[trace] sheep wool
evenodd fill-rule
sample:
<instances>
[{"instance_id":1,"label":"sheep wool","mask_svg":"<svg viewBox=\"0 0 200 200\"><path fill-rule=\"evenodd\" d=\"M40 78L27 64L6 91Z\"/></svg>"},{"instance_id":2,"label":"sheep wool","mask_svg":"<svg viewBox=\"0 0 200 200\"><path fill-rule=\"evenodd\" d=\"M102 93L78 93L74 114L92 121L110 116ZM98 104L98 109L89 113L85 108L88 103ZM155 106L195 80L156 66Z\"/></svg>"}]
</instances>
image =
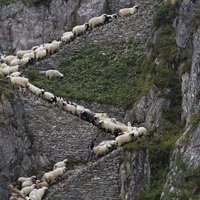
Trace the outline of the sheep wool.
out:
<instances>
[{"instance_id":1,"label":"sheep wool","mask_svg":"<svg viewBox=\"0 0 200 200\"><path fill-rule=\"evenodd\" d=\"M75 36L78 36L83 34L88 30L89 26L89 25L90 24L86 23L82 25L78 25L73 28L72 31Z\"/></svg>"},{"instance_id":2,"label":"sheep wool","mask_svg":"<svg viewBox=\"0 0 200 200\"><path fill-rule=\"evenodd\" d=\"M26 87L27 85L29 80L27 79L29 78L21 77L12 77L10 76L11 83L19 86Z\"/></svg>"},{"instance_id":3,"label":"sheep wool","mask_svg":"<svg viewBox=\"0 0 200 200\"><path fill-rule=\"evenodd\" d=\"M134 132L130 132L132 133L124 133L123 135L119 135L119 136L115 138L115 142L116 146L121 146L125 144L133 141Z\"/></svg>"},{"instance_id":4,"label":"sheep wool","mask_svg":"<svg viewBox=\"0 0 200 200\"><path fill-rule=\"evenodd\" d=\"M75 39L75 34L74 36L73 32L69 31L71 32L67 32L63 33L63 36L61 38L62 43L67 44L65 43L69 43Z\"/></svg>"},{"instance_id":5,"label":"sheep wool","mask_svg":"<svg viewBox=\"0 0 200 200\"><path fill-rule=\"evenodd\" d=\"M43 187L39 189L34 189L34 190L30 192L29 197L30 200L42 200L42 198L44 195L47 189L47 187Z\"/></svg>"},{"instance_id":6,"label":"sheep wool","mask_svg":"<svg viewBox=\"0 0 200 200\"><path fill-rule=\"evenodd\" d=\"M88 23L89 23L89 27L93 29L98 26L105 24L108 19L107 15L106 14L102 14L101 16L91 18Z\"/></svg>"},{"instance_id":7,"label":"sheep wool","mask_svg":"<svg viewBox=\"0 0 200 200\"><path fill-rule=\"evenodd\" d=\"M65 76L57 70L47 70L45 73L45 74L48 79L57 78L55 77L62 78Z\"/></svg>"},{"instance_id":8,"label":"sheep wool","mask_svg":"<svg viewBox=\"0 0 200 200\"><path fill-rule=\"evenodd\" d=\"M58 169L56 168L61 168L66 167L67 163L68 163L68 159L64 159L63 161L58 162L54 165L53 170Z\"/></svg>"},{"instance_id":9,"label":"sheep wool","mask_svg":"<svg viewBox=\"0 0 200 200\"><path fill-rule=\"evenodd\" d=\"M43 90L37 87L30 83L29 84L28 82L27 87L29 90L29 91L38 96L41 96L42 94L42 92Z\"/></svg>"},{"instance_id":10,"label":"sheep wool","mask_svg":"<svg viewBox=\"0 0 200 200\"><path fill-rule=\"evenodd\" d=\"M134 7L130 8L124 8L119 10L119 16L124 17L122 18L127 17L132 15L138 10L138 6L136 4Z\"/></svg>"},{"instance_id":11,"label":"sheep wool","mask_svg":"<svg viewBox=\"0 0 200 200\"><path fill-rule=\"evenodd\" d=\"M44 48L43 50L37 51L35 58L36 56L36 60L40 60L44 58L47 54L46 50Z\"/></svg>"}]
</instances>

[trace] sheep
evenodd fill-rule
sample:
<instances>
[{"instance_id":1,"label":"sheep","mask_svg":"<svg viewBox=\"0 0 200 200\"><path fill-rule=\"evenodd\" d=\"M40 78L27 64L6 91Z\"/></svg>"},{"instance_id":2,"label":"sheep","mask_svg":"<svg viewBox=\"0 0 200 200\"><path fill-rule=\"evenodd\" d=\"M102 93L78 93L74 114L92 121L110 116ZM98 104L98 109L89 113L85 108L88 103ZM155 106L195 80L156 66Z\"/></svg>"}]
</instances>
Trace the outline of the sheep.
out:
<instances>
[{"instance_id":1,"label":"sheep","mask_svg":"<svg viewBox=\"0 0 200 200\"><path fill-rule=\"evenodd\" d=\"M55 101L57 106L61 108L62 108L64 99L61 97L56 97L56 100Z\"/></svg>"},{"instance_id":2,"label":"sheep","mask_svg":"<svg viewBox=\"0 0 200 200\"><path fill-rule=\"evenodd\" d=\"M19 188L18 190L18 186L13 184L9 184L8 187L8 189L11 194L15 194L20 197L24 197L25 196L21 194Z\"/></svg>"},{"instance_id":3,"label":"sheep","mask_svg":"<svg viewBox=\"0 0 200 200\"><path fill-rule=\"evenodd\" d=\"M35 60L35 55L33 51L32 52L26 53L24 54L22 58L29 58L33 60L34 58Z\"/></svg>"},{"instance_id":4,"label":"sheep","mask_svg":"<svg viewBox=\"0 0 200 200\"><path fill-rule=\"evenodd\" d=\"M51 93L50 92L46 92L43 90L42 89L41 94L43 98L44 99L48 101L50 103L52 103L56 101L56 97Z\"/></svg>"},{"instance_id":5,"label":"sheep","mask_svg":"<svg viewBox=\"0 0 200 200\"><path fill-rule=\"evenodd\" d=\"M43 50L37 52L35 56L36 60L40 60L44 58L47 54L47 52L44 48Z\"/></svg>"},{"instance_id":6,"label":"sheep","mask_svg":"<svg viewBox=\"0 0 200 200\"><path fill-rule=\"evenodd\" d=\"M105 24L108 19L106 14L102 14L101 16L91 18L88 23L89 23L89 27L93 29L98 26L101 25Z\"/></svg>"},{"instance_id":7,"label":"sheep","mask_svg":"<svg viewBox=\"0 0 200 200\"><path fill-rule=\"evenodd\" d=\"M43 187L48 187L49 184L45 181L37 180L36 183L36 188L39 189Z\"/></svg>"},{"instance_id":8,"label":"sheep","mask_svg":"<svg viewBox=\"0 0 200 200\"><path fill-rule=\"evenodd\" d=\"M10 65L10 63L12 60L18 58L16 56L10 55L8 56L6 56L4 60L4 64L5 63L8 65Z\"/></svg>"},{"instance_id":9,"label":"sheep","mask_svg":"<svg viewBox=\"0 0 200 200\"><path fill-rule=\"evenodd\" d=\"M40 51L44 50L44 44L43 44L39 46L37 46L37 47L34 51L35 55L36 54Z\"/></svg>"},{"instance_id":10,"label":"sheep","mask_svg":"<svg viewBox=\"0 0 200 200\"><path fill-rule=\"evenodd\" d=\"M64 159L63 161L60 161L55 164L53 168L53 170L57 169L58 168L66 167L67 162L68 164L68 159Z\"/></svg>"},{"instance_id":11,"label":"sheep","mask_svg":"<svg viewBox=\"0 0 200 200\"><path fill-rule=\"evenodd\" d=\"M55 40L51 43L44 44L44 48L47 52L48 54L52 54L57 51L58 51L59 48L61 44L61 41L57 41Z\"/></svg>"},{"instance_id":12,"label":"sheep","mask_svg":"<svg viewBox=\"0 0 200 200\"><path fill-rule=\"evenodd\" d=\"M136 134L136 132L134 131L130 132L126 132L122 135L119 135L119 136L115 138L115 142L116 146L121 146L125 144L133 141L134 134Z\"/></svg>"},{"instance_id":13,"label":"sheep","mask_svg":"<svg viewBox=\"0 0 200 200\"><path fill-rule=\"evenodd\" d=\"M45 73L45 74L48 79L57 78L55 77L62 78L65 76L57 70L47 70Z\"/></svg>"},{"instance_id":14,"label":"sheep","mask_svg":"<svg viewBox=\"0 0 200 200\"><path fill-rule=\"evenodd\" d=\"M29 79L28 81L28 78L22 77L14 77L8 76L10 79L12 84L18 85L19 86L26 87L28 83Z\"/></svg>"},{"instance_id":15,"label":"sheep","mask_svg":"<svg viewBox=\"0 0 200 200\"><path fill-rule=\"evenodd\" d=\"M98 125L100 120L102 120L106 118L108 118L108 117L107 113L95 113L94 118L94 124L97 125Z\"/></svg>"},{"instance_id":16,"label":"sheep","mask_svg":"<svg viewBox=\"0 0 200 200\"><path fill-rule=\"evenodd\" d=\"M24 54L32 52L32 50L20 50L16 52L16 56L20 59L22 59L22 58Z\"/></svg>"},{"instance_id":17,"label":"sheep","mask_svg":"<svg viewBox=\"0 0 200 200\"><path fill-rule=\"evenodd\" d=\"M33 184L33 185L22 188L20 192L22 195L27 196L30 192L36 188L36 184Z\"/></svg>"},{"instance_id":18,"label":"sheep","mask_svg":"<svg viewBox=\"0 0 200 200\"><path fill-rule=\"evenodd\" d=\"M110 151L111 147L110 145L106 144L102 145L99 145L95 147L92 148L92 150L97 160L97 158L104 155Z\"/></svg>"},{"instance_id":19,"label":"sheep","mask_svg":"<svg viewBox=\"0 0 200 200\"><path fill-rule=\"evenodd\" d=\"M17 72L19 70L19 66L17 65L15 66L9 66L2 68L0 68L0 72L4 75L8 75L14 72Z\"/></svg>"},{"instance_id":20,"label":"sheep","mask_svg":"<svg viewBox=\"0 0 200 200\"><path fill-rule=\"evenodd\" d=\"M42 91L44 90L37 87L30 83L29 84L28 82L27 87L29 90L31 92L37 96L42 96Z\"/></svg>"},{"instance_id":21,"label":"sheep","mask_svg":"<svg viewBox=\"0 0 200 200\"><path fill-rule=\"evenodd\" d=\"M60 167L62 168L58 168L52 171L46 172L43 176L41 180L44 181L46 181L48 183L52 183L58 180L58 178L64 174L66 172L67 168L65 167Z\"/></svg>"},{"instance_id":22,"label":"sheep","mask_svg":"<svg viewBox=\"0 0 200 200\"><path fill-rule=\"evenodd\" d=\"M145 127L139 127L138 130L138 134L140 138L141 136L146 135L147 131Z\"/></svg>"},{"instance_id":23,"label":"sheep","mask_svg":"<svg viewBox=\"0 0 200 200\"><path fill-rule=\"evenodd\" d=\"M47 187L43 187L39 189L34 189L34 190L30 192L29 197L30 200L41 200L45 193L48 188Z\"/></svg>"},{"instance_id":24,"label":"sheep","mask_svg":"<svg viewBox=\"0 0 200 200\"><path fill-rule=\"evenodd\" d=\"M11 59L10 66L12 66L19 65L20 63L20 59L16 58L12 60Z\"/></svg>"},{"instance_id":25,"label":"sheep","mask_svg":"<svg viewBox=\"0 0 200 200\"><path fill-rule=\"evenodd\" d=\"M61 38L62 43L67 44L65 43L69 43L75 39L75 34L74 36L73 32L69 31L71 32L67 32L63 33L63 36Z\"/></svg>"},{"instance_id":26,"label":"sheep","mask_svg":"<svg viewBox=\"0 0 200 200\"><path fill-rule=\"evenodd\" d=\"M119 10L119 16L123 17L121 18L127 17L134 14L138 9L138 5L136 5L131 8L124 8Z\"/></svg>"},{"instance_id":27,"label":"sheep","mask_svg":"<svg viewBox=\"0 0 200 200\"><path fill-rule=\"evenodd\" d=\"M89 25L90 24L86 23L82 25L78 25L73 28L72 31L75 36L79 36L83 34L88 30L89 26Z\"/></svg>"},{"instance_id":28,"label":"sheep","mask_svg":"<svg viewBox=\"0 0 200 200\"><path fill-rule=\"evenodd\" d=\"M63 103L63 109L66 111L70 112L70 113L75 115L76 111L76 105L72 105L68 103L65 101Z\"/></svg>"},{"instance_id":29,"label":"sheep","mask_svg":"<svg viewBox=\"0 0 200 200\"><path fill-rule=\"evenodd\" d=\"M116 147L115 142L115 140L107 140L102 142L97 146L106 145L110 148L110 149Z\"/></svg>"},{"instance_id":30,"label":"sheep","mask_svg":"<svg viewBox=\"0 0 200 200\"><path fill-rule=\"evenodd\" d=\"M113 123L109 118L105 118L107 119L101 120L100 119L99 124L101 128L105 129L105 130L110 132L113 133L115 132L116 128L117 128L115 123Z\"/></svg>"},{"instance_id":31,"label":"sheep","mask_svg":"<svg viewBox=\"0 0 200 200\"><path fill-rule=\"evenodd\" d=\"M95 114L95 113L87 109L88 110L85 110L82 112L80 118L81 116L81 119L89 122L93 124L95 124L94 118Z\"/></svg>"},{"instance_id":32,"label":"sheep","mask_svg":"<svg viewBox=\"0 0 200 200\"><path fill-rule=\"evenodd\" d=\"M15 72L14 72L9 75L13 77L17 77L21 76L21 72L17 72L19 71Z\"/></svg>"},{"instance_id":33,"label":"sheep","mask_svg":"<svg viewBox=\"0 0 200 200\"><path fill-rule=\"evenodd\" d=\"M20 65L22 66L26 66L34 59L27 57L26 58L22 58L20 61Z\"/></svg>"},{"instance_id":34,"label":"sheep","mask_svg":"<svg viewBox=\"0 0 200 200\"><path fill-rule=\"evenodd\" d=\"M76 111L75 115L79 116L80 118L81 116L81 114L85 111L89 111L90 113L90 110L85 108L84 106L78 105L76 107Z\"/></svg>"},{"instance_id":35,"label":"sheep","mask_svg":"<svg viewBox=\"0 0 200 200\"><path fill-rule=\"evenodd\" d=\"M0 68L4 68L8 66L6 63L1 63L0 66Z\"/></svg>"},{"instance_id":36,"label":"sheep","mask_svg":"<svg viewBox=\"0 0 200 200\"><path fill-rule=\"evenodd\" d=\"M117 14L113 14L111 15L107 15L107 19L106 19L105 23L108 23L114 19L116 19L118 17Z\"/></svg>"}]
</instances>

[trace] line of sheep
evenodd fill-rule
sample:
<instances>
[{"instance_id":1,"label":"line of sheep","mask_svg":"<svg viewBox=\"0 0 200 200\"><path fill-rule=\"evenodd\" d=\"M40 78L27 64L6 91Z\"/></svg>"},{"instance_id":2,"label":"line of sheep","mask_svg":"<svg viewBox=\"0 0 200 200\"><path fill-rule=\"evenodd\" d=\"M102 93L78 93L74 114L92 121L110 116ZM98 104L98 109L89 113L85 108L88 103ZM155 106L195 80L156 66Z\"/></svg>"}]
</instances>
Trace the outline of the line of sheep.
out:
<instances>
[{"instance_id":1,"label":"line of sheep","mask_svg":"<svg viewBox=\"0 0 200 200\"><path fill-rule=\"evenodd\" d=\"M1 56L1 60L4 62L0 65L0 74L4 75L6 76L19 71L19 67L26 67L29 63L33 63L34 61L38 61L44 58L48 55L50 55L54 53L59 50L61 44L65 45L65 44L69 43L74 40L77 36L79 36L83 34L88 30L94 29L94 28L105 24L108 23L114 19L118 17L118 15L116 14L109 15L107 14L103 14L100 16L91 18L88 22L82 25L78 25L73 28L72 31L66 32L64 32L62 36L60 41L55 40L50 43L40 44L42 45L32 47L30 50L20 50L16 52L16 56L12 55L5 56ZM124 8L120 10L119 11L119 16L123 18L132 15L138 10L138 6L136 4L134 7L130 8Z\"/></svg>"},{"instance_id":2,"label":"line of sheep","mask_svg":"<svg viewBox=\"0 0 200 200\"><path fill-rule=\"evenodd\" d=\"M40 180L38 180L36 176L26 177L22 177L18 178L17 182L10 183L8 186L8 189L10 193L10 200L41 200L45 194L50 184L52 184L59 180L62 175L67 171L67 167L66 166L68 162L68 159L64 159L63 161L58 162L54 165L53 170L45 173L44 174Z\"/></svg>"}]
</instances>

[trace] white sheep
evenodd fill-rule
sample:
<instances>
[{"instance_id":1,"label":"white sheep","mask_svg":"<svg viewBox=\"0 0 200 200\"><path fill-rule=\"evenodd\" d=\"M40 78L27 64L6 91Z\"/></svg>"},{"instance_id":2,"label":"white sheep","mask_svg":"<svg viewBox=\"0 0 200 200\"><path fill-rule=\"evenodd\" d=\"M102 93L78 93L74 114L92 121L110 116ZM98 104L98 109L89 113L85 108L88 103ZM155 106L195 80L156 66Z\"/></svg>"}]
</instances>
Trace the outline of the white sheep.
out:
<instances>
[{"instance_id":1,"label":"white sheep","mask_svg":"<svg viewBox=\"0 0 200 200\"><path fill-rule=\"evenodd\" d=\"M22 188L20 192L22 195L27 196L30 192L36 188L36 184L33 184L33 185L25 187Z\"/></svg>"},{"instance_id":2,"label":"white sheep","mask_svg":"<svg viewBox=\"0 0 200 200\"><path fill-rule=\"evenodd\" d=\"M56 101L56 97L51 93L50 92L46 92L43 90L42 89L41 94L43 98L44 99L51 103L55 102Z\"/></svg>"},{"instance_id":3,"label":"white sheep","mask_svg":"<svg viewBox=\"0 0 200 200\"><path fill-rule=\"evenodd\" d=\"M62 78L65 76L57 70L47 70L45 73L45 74L48 79L57 78L55 77Z\"/></svg>"},{"instance_id":4,"label":"white sheep","mask_svg":"<svg viewBox=\"0 0 200 200\"><path fill-rule=\"evenodd\" d=\"M133 136L134 138L135 131L131 131L133 132L128 132L127 134L127 132L122 135L119 135L119 136L115 138L115 142L116 146L121 146L125 144L133 141Z\"/></svg>"},{"instance_id":5,"label":"white sheep","mask_svg":"<svg viewBox=\"0 0 200 200\"><path fill-rule=\"evenodd\" d=\"M8 66L6 63L1 63L0 66L0 68L4 68Z\"/></svg>"},{"instance_id":6,"label":"white sheep","mask_svg":"<svg viewBox=\"0 0 200 200\"><path fill-rule=\"evenodd\" d=\"M32 52L26 53L24 54L22 58L26 58L35 59L35 55L33 50Z\"/></svg>"},{"instance_id":7,"label":"white sheep","mask_svg":"<svg viewBox=\"0 0 200 200\"><path fill-rule=\"evenodd\" d=\"M44 48L47 52L48 54L52 54L57 51L58 51L59 47L60 49L61 41L57 41L55 40L51 43L44 44Z\"/></svg>"},{"instance_id":8,"label":"white sheep","mask_svg":"<svg viewBox=\"0 0 200 200\"><path fill-rule=\"evenodd\" d=\"M119 10L119 16L124 17L122 18L127 17L134 14L138 9L138 5L136 5L131 8L124 8Z\"/></svg>"},{"instance_id":9,"label":"white sheep","mask_svg":"<svg viewBox=\"0 0 200 200\"><path fill-rule=\"evenodd\" d=\"M37 176L33 176L29 177L22 177L18 178L18 182L24 183L23 182L31 180L35 180L35 182L37 178L35 177Z\"/></svg>"},{"instance_id":10,"label":"white sheep","mask_svg":"<svg viewBox=\"0 0 200 200\"><path fill-rule=\"evenodd\" d=\"M36 188L39 189L43 187L48 187L49 184L45 181L37 180L36 183Z\"/></svg>"},{"instance_id":11,"label":"white sheep","mask_svg":"<svg viewBox=\"0 0 200 200\"><path fill-rule=\"evenodd\" d=\"M16 56L20 59L22 59L22 58L24 54L32 52L32 50L20 50L16 52Z\"/></svg>"},{"instance_id":12,"label":"white sheep","mask_svg":"<svg viewBox=\"0 0 200 200\"><path fill-rule=\"evenodd\" d=\"M75 34L74 36L73 32L69 31L71 32L67 32L63 33L63 36L61 38L62 43L67 44L65 43L69 43L75 39Z\"/></svg>"},{"instance_id":13,"label":"white sheep","mask_svg":"<svg viewBox=\"0 0 200 200\"><path fill-rule=\"evenodd\" d=\"M145 127L139 127L138 130L138 134L140 138L141 136L146 135L147 131Z\"/></svg>"},{"instance_id":14,"label":"white sheep","mask_svg":"<svg viewBox=\"0 0 200 200\"><path fill-rule=\"evenodd\" d=\"M4 75L8 75L14 72L17 72L19 70L19 66L17 65L15 66L9 66L2 68L0 68L0 72Z\"/></svg>"},{"instance_id":15,"label":"white sheep","mask_svg":"<svg viewBox=\"0 0 200 200\"><path fill-rule=\"evenodd\" d=\"M105 155L110 151L111 147L110 145L106 144L102 145L99 145L95 147L94 146L92 150L95 155L96 159L97 158L101 156Z\"/></svg>"},{"instance_id":16,"label":"white sheep","mask_svg":"<svg viewBox=\"0 0 200 200\"><path fill-rule=\"evenodd\" d=\"M35 53L37 54L35 56L36 60L40 60L44 58L47 54L47 52L44 48L43 50L41 50Z\"/></svg>"},{"instance_id":17,"label":"white sheep","mask_svg":"<svg viewBox=\"0 0 200 200\"><path fill-rule=\"evenodd\" d=\"M101 127L107 131L113 133L114 133L117 128L116 124L113 122L108 118L104 119L99 121L100 128Z\"/></svg>"},{"instance_id":18,"label":"white sheep","mask_svg":"<svg viewBox=\"0 0 200 200\"><path fill-rule=\"evenodd\" d=\"M66 167L67 162L68 164L68 159L64 159L63 161L60 161L55 164L53 168L53 170L57 169L58 168Z\"/></svg>"},{"instance_id":19,"label":"white sheep","mask_svg":"<svg viewBox=\"0 0 200 200\"><path fill-rule=\"evenodd\" d=\"M108 19L106 14L102 14L101 16L91 18L88 23L89 23L89 27L93 29L98 26L101 25L105 24Z\"/></svg>"},{"instance_id":20,"label":"white sheep","mask_svg":"<svg viewBox=\"0 0 200 200\"><path fill-rule=\"evenodd\" d=\"M37 96L42 96L42 91L44 90L37 87L30 83L29 84L28 82L27 87L29 90L31 92Z\"/></svg>"},{"instance_id":21,"label":"white sheep","mask_svg":"<svg viewBox=\"0 0 200 200\"><path fill-rule=\"evenodd\" d=\"M90 24L86 23L82 25L78 25L73 28L72 31L75 36L78 36L83 34L88 30L89 26L89 25Z\"/></svg>"},{"instance_id":22,"label":"white sheep","mask_svg":"<svg viewBox=\"0 0 200 200\"><path fill-rule=\"evenodd\" d=\"M81 116L81 114L85 111L91 112L90 111L90 110L85 108L84 106L78 105L76 107L76 111L75 115L79 116L80 118Z\"/></svg>"},{"instance_id":23,"label":"white sheep","mask_svg":"<svg viewBox=\"0 0 200 200\"><path fill-rule=\"evenodd\" d=\"M10 66L12 66L19 65L20 63L20 59L16 58L12 60L11 59Z\"/></svg>"},{"instance_id":24,"label":"white sheep","mask_svg":"<svg viewBox=\"0 0 200 200\"><path fill-rule=\"evenodd\" d=\"M20 65L23 66L27 66L28 64L28 62L29 64L32 59L28 57L24 58L23 57L20 61Z\"/></svg>"},{"instance_id":25,"label":"white sheep","mask_svg":"<svg viewBox=\"0 0 200 200\"><path fill-rule=\"evenodd\" d=\"M46 172L43 176L41 180L44 181L46 181L48 183L52 183L58 180L60 177L61 176L65 173L67 169L66 167L61 167L63 168L58 168L52 171Z\"/></svg>"},{"instance_id":26,"label":"white sheep","mask_svg":"<svg viewBox=\"0 0 200 200\"><path fill-rule=\"evenodd\" d=\"M108 118L108 117L107 113L95 113L94 117L94 121L95 125L98 125L100 123L98 122L104 119Z\"/></svg>"},{"instance_id":27,"label":"white sheep","mask_svg":"<svg viewBox=\"0 0 200 200\"><path fill-rule=\"evenodd\" d=\"M63 107L63 103L64 99L61 97L56 97L56 101L55 99L56 103L56 105L61 108Z\"/></svg>"},{"instance_id":28,"label":"white sheep","mask_svg":"<svg viewBox=\"0 0 200 200\"><path fill-rule=\"evenodd\" d=\"M21 76L21 72L17 72L19 71L15 72L14 72L9 75L13 77L17 77Z\"/></svg>"},{"instance_id":29,"label":"white sheep","mask_svg":"<svg viewBox=\"0 0 200 200\"><path fill-rule=\"evenodd\" d=\"M42 196L43 197L45 193L48 188L47 187L43 187L39 189L34 189L34 190L30 192L29 197L30 200L42 200Z\"/></svg>"},{"instance_id":30,"label":"white sheep","mask_svg":"<svg viewBox=\"0 0 200 200\"><path fill-rule=\"evenodd\" d=\"M9 55L4 58L4 62L8 65L10 65L10 63L12 60L17 58L18 57L11 55Z\"/></svg>"},{"instance_id":31,"label":"white sheep","mask_svg":"<svg viewBox=\"0 0 200 200\"><path fill-rule=\"evenodd\" d=\"M28 83L29 79L28 81L28 78L22 77L14 77L8 76L10 79L12 84L18 85L19 86L26 87Z\"/></svg>"},{"instance_id":32,"label":"white sheep","mask_svg":"<svg viewBox=\"0 0 200 200\"><path fill-rule=\"evenodd\" d=\"M76 111L76 105L72 105L68 103L65 101L63 103L63 109L66 111L70 112L70 113L75 115Z\"/></svg>"},{"instance_id":33,"label":"white sheep","mask_svg":"<svg viewBox=\"0 0 200 200\"><path fill-rule=\"evenodd\" d=\"M115 146L115 140L105 140L107 141L103 141L97 146L106 145L110 148L114 148Z\"/></svg>"}]
</instances>

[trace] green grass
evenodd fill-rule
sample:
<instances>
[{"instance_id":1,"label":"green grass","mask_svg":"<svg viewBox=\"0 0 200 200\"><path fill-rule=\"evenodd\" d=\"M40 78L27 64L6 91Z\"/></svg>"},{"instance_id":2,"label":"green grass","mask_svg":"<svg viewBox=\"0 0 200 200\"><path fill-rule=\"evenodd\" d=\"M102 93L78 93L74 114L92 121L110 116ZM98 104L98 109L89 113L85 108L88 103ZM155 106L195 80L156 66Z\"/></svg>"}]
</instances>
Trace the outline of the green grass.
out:
<instances>
[{"instance_id":1,"label":"green grass","mask_svg":"<svg viewBox=\"0 0 200 200\"><path fill-rule=\"evenodd\" d=\"M9 80L4 77L0 76L0 99L2 96L3 95L8 98L11 99L13 98L14 92L13 87L9 81Z\"/></svg>"},{"instance_id":2,"label":"green grass","mask_svg":"<svg viewBox=\"0 0 200 200\"><path fill-rule=\"evenodd\" d=\"M143 56L139 47L133 42L129 42L123 50L115 50L111 47L107 46L92 45L84 49L77 55L70 60L64 61L58 68L59 71L64 74L64 78L62 80L56 79L48 81L44 75L38 76L37 71L28 71L28 76L31 82L36 85L42 87L46 90L54 93L55 95L70 98L80 99L88 101L92 101L120 106L121 107L127 107L131 105L149 90L150 85L150 81L147 81L148 71L148 66L146 65L142 66Z\"/></svg>"}]
</instances>

